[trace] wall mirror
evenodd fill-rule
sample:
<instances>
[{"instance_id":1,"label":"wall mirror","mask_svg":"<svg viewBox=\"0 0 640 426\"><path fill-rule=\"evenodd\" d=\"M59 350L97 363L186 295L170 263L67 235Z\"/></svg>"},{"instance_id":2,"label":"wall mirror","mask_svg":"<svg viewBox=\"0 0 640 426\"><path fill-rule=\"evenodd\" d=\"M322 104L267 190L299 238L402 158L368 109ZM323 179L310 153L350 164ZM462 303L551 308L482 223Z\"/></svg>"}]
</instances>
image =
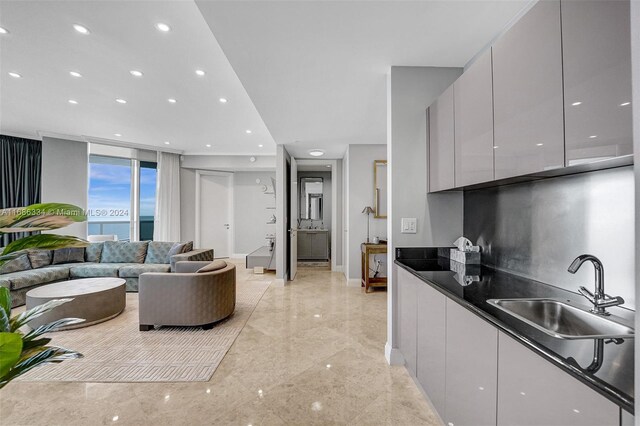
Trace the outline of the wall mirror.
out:
<instances>
[{"instance_id":1,"label":"wall mirror","mask_svg":"<svg viewBox=\"0 0 640 426\"><path fill-rule=\"evenodd\" d=\"M388 194L387 181L387 160L374 160L374 218L387 218L387 198Z\"/></svg>"},{"instance_id":2,"label":"wall mirror","mask_svg":"<svg viewBox=\"0 0 640 426\"><path fill-rule=\"evenodd\" d=\"M304 220L322 220L323 216L323 178L317 177L305 177L300 179L300 200L299 219Z\"/></svg>"}]
</instances>

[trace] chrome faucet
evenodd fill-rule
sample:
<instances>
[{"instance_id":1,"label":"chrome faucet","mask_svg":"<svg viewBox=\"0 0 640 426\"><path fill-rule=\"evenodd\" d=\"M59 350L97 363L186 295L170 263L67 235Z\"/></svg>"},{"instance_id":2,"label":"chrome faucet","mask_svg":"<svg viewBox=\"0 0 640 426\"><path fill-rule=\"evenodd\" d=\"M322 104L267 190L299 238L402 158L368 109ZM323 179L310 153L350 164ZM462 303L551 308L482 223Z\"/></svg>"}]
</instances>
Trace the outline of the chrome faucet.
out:
<instances>
[{"instance_id":1,"label":"chrome faucet","mask_svg":"<svg viewBox=\"0 0 640 426\"><path fill-rule=\"evenodd\" d=\"M590 301L595 307L590 311L600 315L607 316L611 314L604 308L613 306L622 305L625 300L621 297L612 297L604 293L604 268L600 260L595 256L587 254L584 254L577 257L571 264L567 271L573 274L577 272L584 262L589 261L593 264L595 271L595 291L593 294L582 285L579 289L579 293Z\"/></svg>"}]
</instances>

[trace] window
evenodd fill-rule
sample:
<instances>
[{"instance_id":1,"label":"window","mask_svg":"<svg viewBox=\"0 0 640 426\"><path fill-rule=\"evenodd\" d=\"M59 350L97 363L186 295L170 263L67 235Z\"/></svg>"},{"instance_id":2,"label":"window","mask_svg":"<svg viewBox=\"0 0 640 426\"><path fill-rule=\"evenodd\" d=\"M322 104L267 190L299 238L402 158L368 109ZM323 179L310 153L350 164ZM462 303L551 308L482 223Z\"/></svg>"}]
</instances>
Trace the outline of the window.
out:
<instances>
[{"instance_id":1,"label":"window","mask_svg":"<svg viewBox=\"0 0 640 426\"><path fill-rule=\"evenodd\" d=\"M152 240L153 236L153 226L156 198L156 189L157 167L155 162L140 162L131 159L94 155L90 155L89 165L88 228L88 235L116 235L118 240L123 241ZM139 212L138 220L131 220L135 211ZM139 182L139 186L135 192L134 182Z\"/></svg>"}]
</instances>

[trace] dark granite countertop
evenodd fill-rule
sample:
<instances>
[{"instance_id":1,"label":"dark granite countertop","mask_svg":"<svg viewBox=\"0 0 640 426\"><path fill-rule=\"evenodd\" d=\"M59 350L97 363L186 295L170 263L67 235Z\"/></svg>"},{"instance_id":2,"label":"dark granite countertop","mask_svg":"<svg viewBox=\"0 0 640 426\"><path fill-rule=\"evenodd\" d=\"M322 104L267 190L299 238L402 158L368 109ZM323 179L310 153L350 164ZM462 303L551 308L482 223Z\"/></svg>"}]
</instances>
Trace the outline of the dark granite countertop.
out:
<instances>
[{"instance_id":1,"label":"dark granite countertop","mask_svg":"<svg viewBox=\"0 0 640 426\"><path fill-rule=\"evenodd\" d=\"M569 373L629 412L634 414L634 339L627 339L602 343L603 351L602 365L595 371L587 371L594 358L594 350L599 341L595 339L565 340L550 336L523 322L485 301L489 299L500 298L535 298L546 297L563 300L587 310L591 308L589 302L579 294L526 278L476 265L472 275L477 275L479 280L467 285L460 284L450 266L448 258L437 257L437 248L397 248L395 263L471 311L493 324L499 329L516 339L551 362ZM635 312L624 308L613 307L608 309L612 314L611 319L629 326L633 327Z\"/></svg>"}]
</instances>

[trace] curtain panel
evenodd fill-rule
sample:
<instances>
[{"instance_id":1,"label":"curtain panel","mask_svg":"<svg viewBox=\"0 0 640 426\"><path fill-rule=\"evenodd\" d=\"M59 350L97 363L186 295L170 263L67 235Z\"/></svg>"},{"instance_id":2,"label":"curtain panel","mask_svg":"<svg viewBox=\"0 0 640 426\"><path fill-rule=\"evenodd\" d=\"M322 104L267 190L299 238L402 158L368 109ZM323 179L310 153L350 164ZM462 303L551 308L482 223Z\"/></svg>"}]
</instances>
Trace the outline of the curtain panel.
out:
<instances>
[{"instance_id":1,"label":"curtain panel","mask_svg":"<svg viewBox=\"0 0 640 426\"><path fill-rule=\"evenodd\" d=\"M176 154L162 152L158 152L157 161L158 172L156 197L157 196L154 226L154 233L153 240L160 241L176 242L180 241L180 156Z\"/></svg>"},{"instance_id":2,"label":"curtain panel","mask_svg":"<svg viewBox=\"0 0 640 426\"><path fill-rule=\"evenodd\" d=\"M27 139L4 135L0 135L0 208L6 208L21 207L40 202L41 196L42 145L41 141ZM12 241L29 234L25 233L0 234L0 247L4 247Z\"/></svg>"}]
</instances>

